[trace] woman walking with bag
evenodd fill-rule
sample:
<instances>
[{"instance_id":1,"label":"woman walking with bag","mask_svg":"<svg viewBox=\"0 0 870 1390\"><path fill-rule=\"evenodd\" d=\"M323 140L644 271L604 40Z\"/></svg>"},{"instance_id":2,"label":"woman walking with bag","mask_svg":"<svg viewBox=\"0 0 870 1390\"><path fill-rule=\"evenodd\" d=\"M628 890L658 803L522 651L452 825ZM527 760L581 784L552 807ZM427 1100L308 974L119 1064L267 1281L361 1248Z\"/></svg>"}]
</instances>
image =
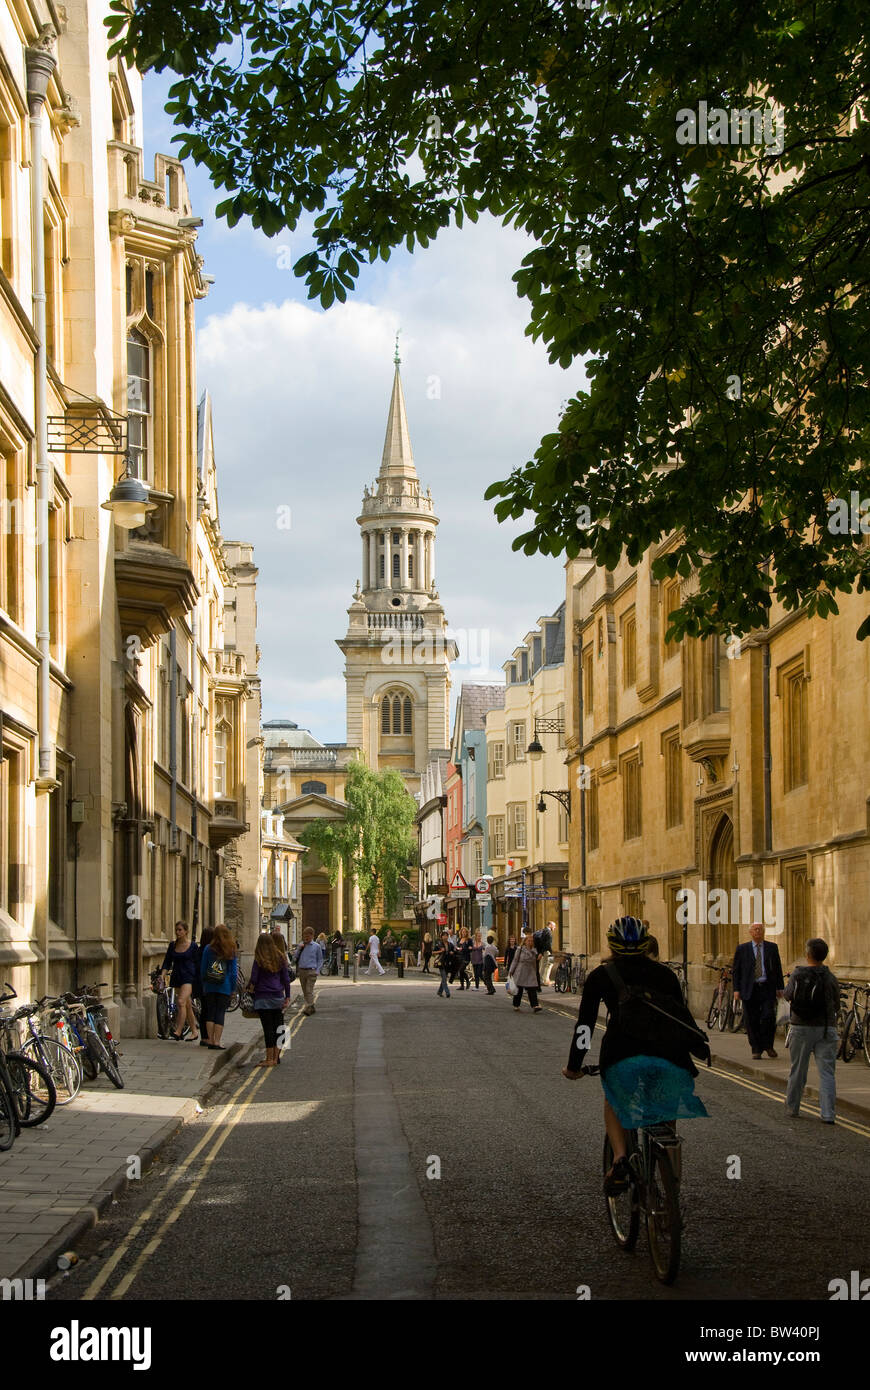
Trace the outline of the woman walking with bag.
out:
<instances>
[{"instance_id":1,"label":"woman walking with bag","mask_svg":"<svg viewBox=\"0 0 870 1390\"><path fill-rule=\"evenodd\" d=\"M276 938L264 933L258 938L248 987L253 999L253 1007L260 1019L264 1034L265 1058L258 1066L276 1066L279 1060L278 1033L284 1012L290 1002L291 984L287 955L281 950Z\"/></svg>"},{"instance_id":2,"label":"woman walking with bag","mask_svg":"<svg viewBox=\"0 0 870 1390\"><path fill-rule=\"evenodd\" d=\"M471 948L470 954L471 964L473 969L475 989L479 990L481 980L483 973L484 949L481 932L478 928L474 934L473 942Z\"/></svg>"},{"instance_id":3,"label":"woman walking with bag","mask_svg":"<svg viewBox=\"0 0 870 1390\"><path fill-rule=\"evenodd\" d=\"M441 982L437 992L438 996L450 997L450 992L448 980L449 976L454 970L457 958L456 949L451 943L447 931L443 931L441 937L441 946L436 958L436 966L440 972Z\"/></svg>"},{"instance_id":4,"label":"woman walking with bag","mask_svg":"<svg viewBox=\"0 0 870 1390\"><path fill-rule=\"evenodd\" d=\"M200 962L200 948L189 939L187 923L181 920L175 923L175 941L169 945L163 961L163 971L171 970L169 985L176 990L176 1028L169 1033L171 1040L195 1042L200 1037L193 1005L193 994L198 978ZM190 1029L190 1037L185 1039L182 1035L186 1026Z\"/></svg>"},{"instance_id":5,"label":"woman walking with bag","mask_svg":"<svg viewBox=\"0 0 870 1390\"><path fill-rule=\"evenodd\" d=\"M211 942L205 948L202 955L201 967L208 1045L211 1050L224 1050L220 1042L228 1003L237 983L238 971L237 948L232 935L224 923L215 927Z\"/></svg>"},{"instance_id":6,"label":"woman walking with bag","mask_svg":"<svg viewBox=\"0 0 870 1390\"><path fill-rule=\"evenodd\" d=\"M508 973L517 988L513 998L513 1008L518 1011L521 1005L523 990L527 992L529 1003L534 1012L542 1012L542 1007L538 1002L537 955L534 948L533 934L530 929L523 934L522 944L517 948Z\"/></svg>"}]
</instances>

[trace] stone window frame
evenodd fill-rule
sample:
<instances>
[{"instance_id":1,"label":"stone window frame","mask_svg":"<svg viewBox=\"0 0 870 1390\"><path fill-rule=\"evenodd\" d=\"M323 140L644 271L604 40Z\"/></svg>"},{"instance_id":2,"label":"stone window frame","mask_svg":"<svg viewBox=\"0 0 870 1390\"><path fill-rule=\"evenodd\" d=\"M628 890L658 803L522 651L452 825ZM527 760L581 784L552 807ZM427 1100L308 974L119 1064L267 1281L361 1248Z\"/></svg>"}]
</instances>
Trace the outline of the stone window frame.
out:
<instances>
[{"instance_id":1,"label":"stone window frame","mask_svg":"<svg viewBox=\"0 0 870 1390\"><path fill-rule=\"evenodd\" d=\"M808 653L806 649L777 668L776 695L781 703L781 739L784 794L808 787L810 762L809 741L809 716L808 683L810 679ZM799 728L795 728L795 702L799 713Z\"/></svg>"},{"instance_id":2,"label":"stone window frame","mask_svg":"<svg viewBox=\"0 0 870 1390\"><path fill-rule=\"evenodd\" d=\"M640 839L643 833L642 797L642 753L639 745L633 749L621 755L619 759L619 771L623 789L623 841L627 842ZM629 774L629 768L634 770Z\"/></svg>"},{"instance_id":3,"label":"stone window frame","mask_svg":"<svg viewBox=\"0 0 870 1390\"><path fill-rule=\"evenodd\" d=\"M622 667L622 686L625 691L636 688L637 680L637 625L636 610L633 606L621 615L620 624Z\"/></svg>"},{"instance_id":4,"label":"stone window frame","mask_svg":"<svg viewBox=\"0 0 870 1390\"><path fill-rule=\"evenodd\" d=\"M682 747L679 725L661 732L661 749L664 765L665 811L665 829L682 827L684 820L682 765Z\"/></svg>"}]
</instances>

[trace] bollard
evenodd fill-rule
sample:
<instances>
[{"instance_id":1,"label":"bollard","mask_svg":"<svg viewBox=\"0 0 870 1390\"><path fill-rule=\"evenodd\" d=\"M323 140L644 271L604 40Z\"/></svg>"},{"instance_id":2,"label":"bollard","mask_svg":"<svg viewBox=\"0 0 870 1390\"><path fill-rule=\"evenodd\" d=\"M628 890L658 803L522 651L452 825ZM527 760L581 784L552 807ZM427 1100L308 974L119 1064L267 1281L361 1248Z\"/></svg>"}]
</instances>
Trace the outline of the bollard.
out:
<instances>
[{"instance_id":1,"label":"bollard","mask_svg":"<svg viewBox=\"0 0 870 1390\"><path fill-rule=\"evenodd\" d=\"M350 962L350 951L346 948L343 952L343 973L345 979L349 978Z\"/></svg>"},{"instance_id":2,"label":"bollard","mask_svg":"<svg viewBox=\"0 0 870 1390\"><path fill-rule=\"evenodd\" d=\"M359 960L361 952L359 951L355 951L353 959L353 979L356 983L358 975Z\"/></svg>"},{"instance_id":3,"label":"bollard","mask_svg":"<svg viewBox=\"0 0 870 1390\"><path fill-rule=\"evenodd\" d=\"M397 974L398 978L404 978L404 968L403 953L401 949L400 949L395 952L395 957L397 968Z\"/></svg>"}]
</instances>

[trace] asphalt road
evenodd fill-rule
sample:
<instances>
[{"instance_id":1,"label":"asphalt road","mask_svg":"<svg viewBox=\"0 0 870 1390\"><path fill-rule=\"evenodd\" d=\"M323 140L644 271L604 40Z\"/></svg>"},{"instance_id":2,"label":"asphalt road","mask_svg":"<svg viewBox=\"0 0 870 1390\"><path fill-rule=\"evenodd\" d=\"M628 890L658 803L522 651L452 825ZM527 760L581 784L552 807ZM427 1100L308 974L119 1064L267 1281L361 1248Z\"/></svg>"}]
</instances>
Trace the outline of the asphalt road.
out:
<instances>
[{"instance_id":1,"label":"asphalt road","mask_svg":"<svg viewBox=\"0 0 870 1390\"><path fill-rule=\"evenodd\" d=\"M574 1299L583 1285L593 1300L828 1300L828 1282L868 1266L870 1209L863 1195L870 1133L826 1126L810 1115L788 1122L781 1102L750 1083L704 1072L697 1085L711 1117L683 1123L683 1199L686 1215L681 1273L672 1289L655 1281L643 1234L633 1255L620 1251L612 1240L601 1195L602 1108L600 1083L592 1078L570 1084L562 1076L576 1006L515 1014L503 989L436 999L435 982L387 978L361 984L332 980L319 990L315 1016L294 1019L291 1045L278 1069L230 1069L224 1090L80 1245L78 1266L51 1281L48 1298L197 1299Z\"/></svg>"}]
</instances>

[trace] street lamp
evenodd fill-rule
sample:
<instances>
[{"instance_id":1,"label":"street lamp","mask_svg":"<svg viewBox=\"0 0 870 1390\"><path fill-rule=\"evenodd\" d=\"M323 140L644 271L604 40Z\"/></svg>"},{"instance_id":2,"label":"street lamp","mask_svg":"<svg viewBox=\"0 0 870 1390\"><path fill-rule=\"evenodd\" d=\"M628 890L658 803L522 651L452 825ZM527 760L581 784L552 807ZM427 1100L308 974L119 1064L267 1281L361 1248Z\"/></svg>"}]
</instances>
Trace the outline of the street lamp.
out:
<instances>
[{"instance_id":1,"label":"street lamp","mask_svg":"<svg viewBox=\"0 0 870 1390\"><path fill-rule=\"evenodd\" d=\"M547 808L543 798L549 796L558 801L565 811L569 820L571 816L571 794L570 789L553 791L551 790L542 790L539 794L539 800L537 804L537 809L539 813L545 812Z\"/></svg>"},{"instance_id":2,"label":"street lamp","mask_svg":"<svg viewBox=\"0 0 870 1390\"><path fill-rule=\"evenodd\" d=\"M156 509L157 503L151 502L147 488L131 471L130 455L128 451L125 455L124 471L113 487L108 500L100 506L111 511L116 524L125 529L131 530L139 528L144 524L147 513Z\"/></svg>"},{"instance_id":3,"label":"street lamp","mask_svg":"<svg viewBox=\"0 0 870 1390\"><path fill-rule=\"evenodd\" d=\"M544 733L552 733L565 734L565 721L563 717L535 716L534 723L533 738L526 750L528 756L535 761L544 754L544 749L540 741L539 734Z\"/></svg>"}]
</instances>

